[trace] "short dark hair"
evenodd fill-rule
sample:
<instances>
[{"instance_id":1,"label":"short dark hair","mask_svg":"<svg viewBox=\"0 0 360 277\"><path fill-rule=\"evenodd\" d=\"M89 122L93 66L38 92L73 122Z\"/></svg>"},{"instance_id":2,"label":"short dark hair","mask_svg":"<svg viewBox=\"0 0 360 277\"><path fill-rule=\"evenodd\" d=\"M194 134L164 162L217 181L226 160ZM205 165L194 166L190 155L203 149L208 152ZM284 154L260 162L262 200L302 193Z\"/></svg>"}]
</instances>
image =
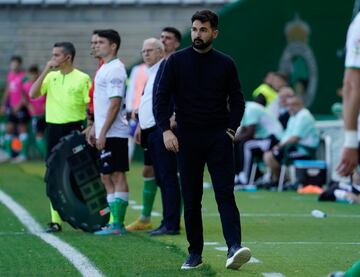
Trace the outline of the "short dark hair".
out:
<instances>
[{"instance_id":1,"label":"short dark hair","mask_svg":"<svg viewBox=\"0 0 360 277\"><path fill-rule=\"evenodd\" d=\"M10 62L15 61L16 61L20 64L22 64L22 57L17 55L15 55L10 58Z\"/></svg>"},{"instance_id":2,"label":"short dark hair","mask_svg":"<svg viewBox=\"0 0 360 277\"><path fill-rule=\"evenodd\" d=\"M100 37L102 37L107 39L111 42L109 43L114 43L117 45L116 52L117 52L120 47L121 42L121 38L118 32L112 29L107 29L105 30L99 30L97 34Z\"/></svg>"},{"instance_id":3,"label":"short dark hair","mask_svg":"<svg viewBox=\"0 0 360 277\"><path fill-rule=\"evenodd\" d=\"M280 72L280 71L278 72L274 72L274 75L278 76L280 78L285 82L287 83L288 81L288 74L284 72Z\"/></svg>"},{"instance_id":4,"label":"short dark hair","mask_svg":"<svg viewBox=\"0 0 360 277\"><path fill-rule=\"evenodd\" d=\"M33 74L37 74L39 73L39 69L38 65L34 64L32 65L28 68L28 72Z\"/></svg>"},{"instance_id":5,"label":"short dark hair","mask_svg":"<svg viewBox=\"0 0 360 277\"><path fill-rule=\"evenodd\" d=\"M203 23L208 22L210 22L210 26L214 29L217 29L218 25L218 17L216 13L215 13L210 10L200 10L202 11L198 11L192 16L191 20L192 24L195 20L198 20Z\"/></svg>"},{"instance_id":6,"label":"short dark hair","mask_svg":"<svg viewBox=\"0 0 360 277\"><path fill-rule=\"evenodd\" d=\"M101 31L103 30L97 29L95 31L94 29L92 33L93 35L97 34Z\"/></svg>"},{"instance_id":7,"label":"short dark hair","mask_svg":"<svg viewBox=\"0 0 360 277\"><path fill-rule=\"evenodd\" d=\"M179 30L174 27L171 27L169 26L164 28L163 27L162 32L168 32L173 34L178 42L180 43L182 38L182 36Z\"/></svg>"},{"instance_id":8,"label":"short dark hair","mask_svg":"<svg viewBox=\"0 0 360 277\"><path fill-rule=\"evenodd\" d=\"M63 50L64 54L69 55L71 56L71 60L73 63L76 53L76 51L74 46L73 43L69 42L56 42L53 47L56 47L63 48Z\"/></svg>"}]
</instances>

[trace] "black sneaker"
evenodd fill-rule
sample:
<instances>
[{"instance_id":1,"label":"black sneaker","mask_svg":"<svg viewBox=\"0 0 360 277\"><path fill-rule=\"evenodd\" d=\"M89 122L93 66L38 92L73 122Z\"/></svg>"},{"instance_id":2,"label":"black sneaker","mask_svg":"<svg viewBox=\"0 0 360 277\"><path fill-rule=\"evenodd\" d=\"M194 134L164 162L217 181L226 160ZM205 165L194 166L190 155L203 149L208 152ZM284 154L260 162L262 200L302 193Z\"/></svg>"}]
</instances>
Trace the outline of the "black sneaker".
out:
<instances>
[{"instance_id":1,"label":"black sneaker","mask_svg":"<svg viewBox=\"0 0 360 277\"><path fill-rule=\"evenodd\" d=\"M178 230L171 230L167 229L164 225L163 227L157 229L149 232L147 233L150 234L151 236L155 236L170 235L179 235L180 233L180 231Z\"/></svg>"},{"instance_id":2,"label":"black sneaker","mask_svg":"<svg viewBox=\"0 0 360 277\"><path fill-rule=\"evenodd\" d=\"M201 255L195 254L189 254L186 259L182 266L181 267L182 270L186 270L198 268L201 266L202 266L202 259Z\"/></svg>"},{"instance_id":3,"label":"black sneaker","mask_svg":"<svg viewBox=\"0 0 360 277\"><path fill-rule=\"evenodd\" d=\"M227 257L226 268L231 269L239 269L241 266L249 261L251 257L251 253L250 249L246 247L242 247L238 245L234 245L229 249Z\"/></svg>"},{"instance_id":4,"label":"black sneaker","mask_svg":"<svg viewBox=\"0 0 360 277\"><path fill-rule=\"evenodd\" d=\"M48 224L48 228L46 230L47 233L52 233L61 232L62 228L60 227L62 226L57 223L52 223L52 222Z\"/></svg>"}]
</instances>

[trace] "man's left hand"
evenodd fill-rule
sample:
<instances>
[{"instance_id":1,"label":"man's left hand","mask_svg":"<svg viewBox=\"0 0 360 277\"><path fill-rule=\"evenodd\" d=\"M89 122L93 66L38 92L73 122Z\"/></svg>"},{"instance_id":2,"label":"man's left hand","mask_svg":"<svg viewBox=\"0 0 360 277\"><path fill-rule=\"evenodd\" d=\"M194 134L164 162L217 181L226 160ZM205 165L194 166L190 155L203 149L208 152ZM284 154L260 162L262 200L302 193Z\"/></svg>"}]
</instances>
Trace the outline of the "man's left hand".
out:
<instances>
[{"instance_id":1,"label":"man's left hand","mask_svg":"<svg viewBox=\"0 0 360 277\"><path fill-rule=\"evenodd\" d=\"M106 138L106 136L102 134L101 133L99 137L96 141L96 148L99 150L101 150L105 148Z\"/></svg>"}]
</instances>

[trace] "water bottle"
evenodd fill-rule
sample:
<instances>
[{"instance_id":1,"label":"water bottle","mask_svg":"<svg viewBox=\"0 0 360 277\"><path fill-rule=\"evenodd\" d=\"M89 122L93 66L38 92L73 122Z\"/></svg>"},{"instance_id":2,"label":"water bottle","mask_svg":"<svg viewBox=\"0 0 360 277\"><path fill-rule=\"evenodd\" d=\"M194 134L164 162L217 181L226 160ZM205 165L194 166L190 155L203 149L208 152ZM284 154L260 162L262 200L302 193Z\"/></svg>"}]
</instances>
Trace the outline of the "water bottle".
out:
<instances>
[{"instance_id":1,"label":"water bottle","mask_svg":"<svg viewBox=\"0 0 360 277\"><path fill-rule=\"evenodd\" d=\"M312 210L311 215L316 218L323 218L327 217L327 214L319 210Z\"/></svg>"}]
</instances>

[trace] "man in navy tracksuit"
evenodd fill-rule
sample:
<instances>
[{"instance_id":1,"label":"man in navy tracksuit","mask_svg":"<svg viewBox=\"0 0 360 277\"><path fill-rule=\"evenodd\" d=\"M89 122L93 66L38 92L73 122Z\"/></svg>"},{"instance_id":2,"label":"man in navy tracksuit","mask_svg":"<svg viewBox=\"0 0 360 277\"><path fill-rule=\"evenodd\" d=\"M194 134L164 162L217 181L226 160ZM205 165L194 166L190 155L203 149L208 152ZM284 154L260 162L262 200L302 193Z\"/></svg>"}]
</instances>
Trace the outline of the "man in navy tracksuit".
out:
<instances>
[{"instance_id":1,"label":"man in navy tracksuit","mask_svg":"<svg viewBox=\"0 0 360 277\"><path fill-rule=\"evenodd\" d=\"M238 78L235 64L232 58L212 48L212 41L218 36L218 16L210 11L205 10L194 13L191 28L192 46L175 53L167 60L159 85L155 101L156 117L156 122L163 132L164 144L169 151L178 152L178 158L184 204L184 212L187 238L189 243L189 254L181 269L190 269L202 266L203 236L203 231L201 211L201 205L203 189L203 173L205 164L207 164L212 180L216 199L222 223L223 232L228 248L227 268L237 269L250 259L251 253L249 249L241 246L241 236L240 217L236 204L233 191L234 183L233 137L243 115L245 105ZM170 100L174 101L177 125L177 136L171 131L168 114L168 110Z\"/></svg>"}]
</instances>

